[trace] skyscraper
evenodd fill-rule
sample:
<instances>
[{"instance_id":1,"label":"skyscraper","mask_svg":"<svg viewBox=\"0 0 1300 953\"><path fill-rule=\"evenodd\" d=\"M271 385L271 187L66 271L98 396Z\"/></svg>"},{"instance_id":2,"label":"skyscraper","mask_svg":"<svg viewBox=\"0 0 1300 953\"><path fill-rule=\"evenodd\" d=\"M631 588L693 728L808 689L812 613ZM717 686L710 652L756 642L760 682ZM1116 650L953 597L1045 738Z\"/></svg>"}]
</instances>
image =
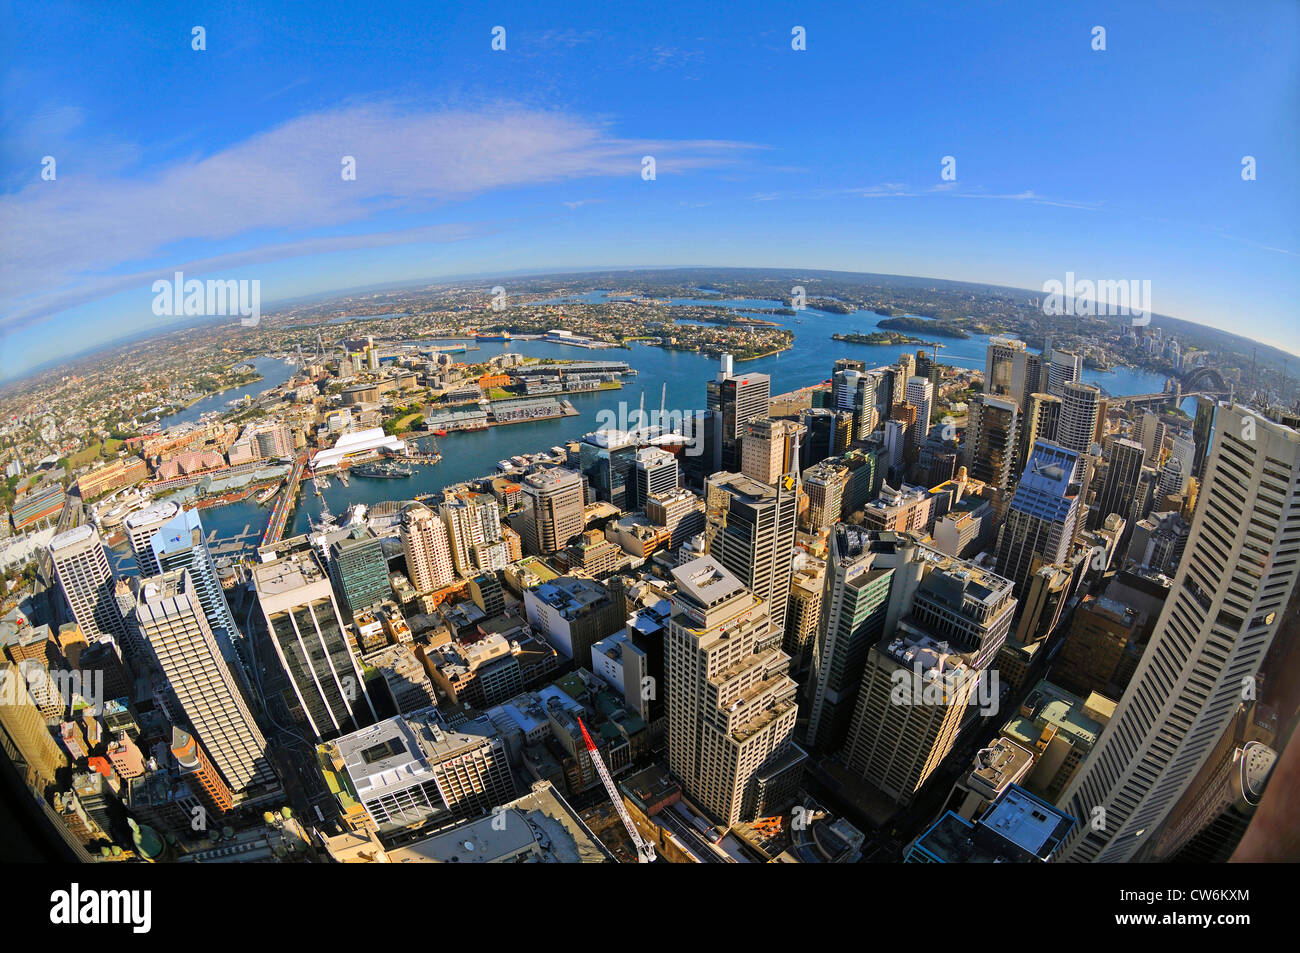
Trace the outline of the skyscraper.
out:
<instances>
[{"instance_id":1,"label":"skyscraper","mask_svg":"<svg viewBox=\"0 0 1300 953\"><path fill-rule=\"evenodd\" d=\"M455 580L455 571L446 526L428 507L418 503L410 503L402 509L400 535L410 581L418 593L429 593L449 585Z\"/></svg>"},{"instance_id":2,"label":"skyscraper","mask_svg":"<svg viewBox=\"0 0 1300 953\"><path fill-rule=\"evenodd\" d=\"M530 555L549 555L563 549L583 532L585 522L583 484L577 473L561 468L539 470L523 480L524 514L522 533L524 551Z\"/></svg>"},{"instance_id":3,"label":"skyscraper","mask_svg":"<svg viewBox=\"0 0 1300 953\"><path fill-rule=\"evenodd\" d=\"M767 603L773 638L779 646L784 629L797 519L797 487L792 477L784 476L776 487L756 481L737 473L718 473L709 478L706 487L706 552L713 557L756 596Z\"/></svg>"},{"instance_id":4,"label":"skyscraper","mask_svg":"<svg viewBox=\"0 0 1300 953\"><path fill-rule=\"evenodd\" d=\"M670 493L679 487L678 459L672 454L659 448L649 447L638 450L635 454L633 472L633 491L628 501L628 509L643 510L651 493L662 494Z\"/></svg>"},{"instance_id":5,"label":"skyscraper","mask_svg":"<svg viewBox=\"0 0 1300 953\"><path fill-rule=\"evenodd\" d=\"M387 564L381 541L373 532L364 527L359 527L348 536L331 544L330 572L343 603L353 615L392 596Z\"/></svg>"},{"instance_id":6,"label":"skyscraper","mask_svg":"<svg viewBox=\"0 0 1300 953\"><path fill-rule=\"evenodd\" d=\"M1091 523L1094 528L1101 525L1108 514L1117 513L1128 521L1132 513L1144 455L1142 445L1126 438L1113 441L1110 449L1108 465ZM1126 535L1131 535L1132 523L1128 523Z\"/></svg>"},{"instance_id":7,"label":"skyscraper","mask_svg":"<svg viewBox=\"0 0 1300 953\"><path fill-rule=\"evenodd\" d=\"M1216 402L1210 397L1202 395L1196 398L1196 410L1193 427L1193 438L1195 446L1192 473L1198 480L1203 476L1205 463L1207 459L1212 440Z\"/></svg>"},{"instance_id":8,"label":"skyscraper","mask_svg":"<svg viewBox=\"0 0 1300 953\"><path fill-rule=\"evenodd\" d=\"M237 795L248 796L273 793L278 784L266 752L267 745L222 654L204 614L191 569L176 569L139 581L135 614L140 634L165 680L163 704L174 720L193 729L228 788Z\"/></svg>"},{"instance_id":9,"label":"skyscraper","mask_svg":"<svg viewBox=\"0 0 1300 953\"><path fill-rule=\"evenodd\" d=\"M933 410L934 396L934 386L928 379L913 375L908 381L906 387L906 401L917 407L916 424L916 438L915 443L919 447L928 433Z\"/></svg>"},{"instance_id":10,"label":"skyscraper","mask_svg":"<svg viewBox=\"0 0 1300 953\"><path fill-rule=\"evenodd\" d=\"M205 542L198 509L185 511L178 507L155 531L148 542L153 564L162 572L183 568L189 570L205 617L219 648L227 662L240 667L251 659L246 642L236 625ZM242 682L244 675L242 670L235 672ZM150 509L161 509L165 504Z\"/></svg>"},{"instance_id":11,"label":"skyscraper","mask_svg":"<svg viewBox=\"0 0 1300 953\"><path fill-rule=\"evenodd\" d=\"M869 648L883 637L889 623L896 622L902 607L901 593L908 591L906 586L896 587L892 606L890 596L895 573L909 558L917 560L917 546L892 532L881 533L842 523L835 526L831 535L821 603L821 614L812 653L806 743L821 751L837 750L847 734Z\"/></svg>"},{"instance_id":12,"label":"skyscraper","mask_svg":"<svg viewBox=\"0 0 1300 953\"><path fill-rule=\"evenodd\" d=\"M970 477L1005 490L1009 489L1014 479L1020 423L1020 410L1018 402L1005 397L977 395L969 401L968 422L962 449L962 465L966 466Z\"/></svg>"},{"instance_id":13,"label":"skyscraper","mask_svg":"<svg viewBox=\"0 0 1300 953\"><path fill-rule=\"evenodd\" d=\"M315 555L302 536L281 543L269 554L273 558L254 567L251 573L269 638L311 731L318 738L329 738L353 730L375 718L358 661L350 649L348 637L331 586ZM430 512L427 521L445 536L444 527ZM444 557L449 568L450 555Z\"/></svg>"},{"instance_id":14,"label":"skyscraper","mask_svg":"<svg viewBox=\"0 0 1300 953\"><path fill-rule=\"evenodd\" d=\"M742 473L761 482L775 485L781 474L792 471L795 464L792 455L796 434L804 431L802 424L786 420L762 418L750 422L748 432L742 444Z\"/></svg>"},{"instance_id":15,"label":"skyscraper","mask_svg":"<svg viewBox=\"0 0 1300 953\"><path fill-rule=\"evenodd\" d=\"M997 546L997 567L1000 574L1014 583L1016 594L1022 598L1027 595L1029 579L1044 565L1065 565L1076 529L1079 505L1078 486L1079 454L1055 444L1040 440L1032 450L1025 470L1017 486L999 534Z\"/></svg>"},{"instance_id":16,"label":"skyscraper","mask_svg":"<svg viewBox=\"0 0 1300 953\"><path fill-rule=\"evenodd\" d=\"M56 577L74 619L87 639L93 641L101 636L108 636L120 641L126 638L126 628L114 596L116 581L113 575L101 537L95 526L83 525L54 536L48 546Z\"/></svg>"},{"instance_id":17,"label":"skyscraper","mask_svg":"<svg viewBox=\"0 0 1300 953\"><path fill-rule=\"evenodd\" d=\"M1216 434L1185 554L1139 665L1093 753L1062 796L1075 817L1092 819L1066 844L1065 860L1124 862L1145 844L1144 836L1157 829L1215 747L1243 696L1243 685L1254 676L1281 622L1296 585L1297 561L1277 556L1300 546L1300 497L1295 490L1300 474L1300 434L1237 405L1221 404L1216 414Z\"/></svg>"},{"instance_id":18,"label":"skyscraper","mask_svg":"<svg viewBox=\"0 0 1300 953\"><path fill-rule=\"evenodd\" d=\"M741 444L749 421L770 416L770 379L768 375L755 373L736 375L732 373L732 356L728 354L722 356L720 369L716 378L707 382L706 389L707 409L721 414L721 469L727 471L739 471L741 464Z\"/></svg>"},{"instance_id":19,"label":"skyscraper","mask_svg":"<svg viewBox=\"0 0 1300 953\"><path fill-rule=\"evenodd\" d=\"M990 396L1009 396L1019 404L1023 398L1023 381L1015 382L1019 386L1013 386L1016 358L1020 358L1021 374L1024 368L1023 355L1026 351L1026 343L1016 339L1004 337L991 337L987 346L984 385L983 392Z\"/></svg>"},{"instance_id":20,"label":"skyscraper","mask_svg":"<svg viewBox=\"0 0 1300 953\"><path fill-rule=\"evenodd\" d=\"M1055 442L1064 447L1081 455L1086 454L1094 442L1100 413L1100 390L1095 386L1074 381L1063 384L1061 413Z\"/></svg>"},{"instance_id":21,"label":"skyscraper","mask_svg":"<svg viewBox=\"0 0 1300 953\"><path fill-rule=\"evenodd\" d=\"M448 495L438 507L447 530L448 542L455 570L459 575L468 578L480 571L503 569L508 562L506 548L502 541L499 511L495 498L487 495L471 494Z\"/></svg>"},{"instance_id":22,"label":"skyscraper","mask_svg":"<svg viewBox=\"0 0 1300 953\"><path fill-rule=\"evenodd\" d=\"M1016 472L1022 471L1034 444L1041 440L1056 442L1063 401L1060 397L1039 392L1027 396L1019 444L1019 453L1016 465Z\"/></svg>"},{"instance_id":23,"label":"skyscraper","mask_svg":"<svg viewBox=\"0 0 1300 953\"><path fill-rule=\"evenodd\" d=\"M669 766L696 804L727 827L782 805L765 803L764 792L778 774L790 775L797 771L804 754L793 744L797 685L786 675L789 659L778 647L761 648L771 628L765 603L713 558L705 556L672 570L677 587L666 641Z\"/></svg>"},{"instance_id":24,"label":"skyscraper","mask_svg":"<svg viewBox=\"0 0 1300 953\"><path fill-rule=\"evenodd\" d=\"M1049 356L1045 356L1045 365L1046 376L1045 389L1047 393L1062 397L1065 397L1065 386L1069 383L1081 380L1082 358L1074 352L1053 349Z\"/></svg>"}]
</instances>

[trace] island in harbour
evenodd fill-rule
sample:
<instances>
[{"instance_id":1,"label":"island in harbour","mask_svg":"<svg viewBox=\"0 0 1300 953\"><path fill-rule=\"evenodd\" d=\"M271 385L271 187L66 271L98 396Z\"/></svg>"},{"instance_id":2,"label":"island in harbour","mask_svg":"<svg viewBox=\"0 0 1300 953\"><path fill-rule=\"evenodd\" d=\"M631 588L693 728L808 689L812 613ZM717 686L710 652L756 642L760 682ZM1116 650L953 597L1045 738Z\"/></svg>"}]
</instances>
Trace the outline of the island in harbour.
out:
<instances>
[{"instance_id":1,"label":"island in harbour","mask_svg":"<svg viewBox=\"0 0 1300 953\"><path fill-rule=\"evenodd\" d=\"M832 339L837 341L875 346L927 345L932 342L920 338L894 331L875 331L868 333L837 333L832 335Z\"/></svg>"}]
</instances>

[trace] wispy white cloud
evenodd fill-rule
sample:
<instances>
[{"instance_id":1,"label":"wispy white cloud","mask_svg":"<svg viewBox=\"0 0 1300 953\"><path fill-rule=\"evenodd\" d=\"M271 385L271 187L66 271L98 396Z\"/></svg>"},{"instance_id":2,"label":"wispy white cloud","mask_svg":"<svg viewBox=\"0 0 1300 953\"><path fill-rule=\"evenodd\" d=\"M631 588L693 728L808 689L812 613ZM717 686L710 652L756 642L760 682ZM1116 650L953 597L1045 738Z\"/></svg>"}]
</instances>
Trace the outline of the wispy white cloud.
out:
<instances>
[{"instance_id":1,"label":"wispy white cloud","mask_svg":"<svg viewBox=\"0 0 1300 953\"><path fill-rule=\"evenodd\" d=\"M206 260L226 267L295 254L389 242L381 233L335 239L324 233L344 228L354 231L386 212L432 213L445 204L488 192L594 177L639 176L641 156L654 154L659 176L736 164L752 146L723 140L668 141L619 139L601 126L563 114L507 107L484 111L413 111L386 104L364 104L303 116L210 155L177 161L143 176L100 170L60 173L55 182L36 182L0 198L3 253L0 259L0 331L49 315L132 281L169 273L179 262L195 258L193 246L230 250ZM355 157L356 180L347 182L341 176L343 156ZM417 229L391 233L415 242Z\"/></svg>"}]
</instances>

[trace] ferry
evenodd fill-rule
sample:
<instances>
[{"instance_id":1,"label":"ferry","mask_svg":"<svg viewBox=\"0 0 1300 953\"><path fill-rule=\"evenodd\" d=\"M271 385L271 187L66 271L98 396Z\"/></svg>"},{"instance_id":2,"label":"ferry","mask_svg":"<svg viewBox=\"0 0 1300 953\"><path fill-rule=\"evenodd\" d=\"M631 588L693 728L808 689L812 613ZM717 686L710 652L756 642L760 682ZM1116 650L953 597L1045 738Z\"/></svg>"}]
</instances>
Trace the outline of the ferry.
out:
<instances>
[{"instance_id":1,"label":"ferry","mask_svg":"<svg viewBox=\"0 0 1300 953\"><path fill-rule=\"evenodd\" d=\"M352 471L356 476L381 479L397 479L411 477L413 473L411 468L389 463L381 463L379 464L369 464L353 467Z\"/></svg>"},{"instance_id":2,"label":"ferry","mask_svg":"<svg viewBox=\"0 0 1300 953\"><path fill-rule=\"evenodd\" d=\"M256 501L259 506L264 505L275 496L279 489L279 484L273 484L260 492L256 497Z\"/></svg>"},{"instance_id":3,"label":"ferry","mask_svg":"<svg viewBox=\"0 0 1300 953\"><path fill-rule=\"evenodd\" d=\"M437 429L433 431L434 436L444 437L447 435L447 431L444 429Z\"/></svg>"}]
</instances>

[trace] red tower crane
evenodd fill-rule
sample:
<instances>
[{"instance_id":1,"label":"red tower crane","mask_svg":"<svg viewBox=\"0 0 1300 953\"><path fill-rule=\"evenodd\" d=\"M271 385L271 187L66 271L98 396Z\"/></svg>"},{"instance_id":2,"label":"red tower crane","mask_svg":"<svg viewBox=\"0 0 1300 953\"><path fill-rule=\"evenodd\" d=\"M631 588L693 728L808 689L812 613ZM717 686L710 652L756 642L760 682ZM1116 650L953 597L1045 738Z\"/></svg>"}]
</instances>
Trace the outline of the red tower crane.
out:
<instances>
[{"instance_id":1,"label":"red tower crane","mask_svg":"<svg viewBox=\"0 0 1300 953\"><path fill-rule=\"evenodd\" d=\"M639 863L649 863L655 861L655 853L653 845L645 841L638 832L623 803L622 799L581 718L578 722L590 757L636 849Z\"/></svg>"}]
</instances>

